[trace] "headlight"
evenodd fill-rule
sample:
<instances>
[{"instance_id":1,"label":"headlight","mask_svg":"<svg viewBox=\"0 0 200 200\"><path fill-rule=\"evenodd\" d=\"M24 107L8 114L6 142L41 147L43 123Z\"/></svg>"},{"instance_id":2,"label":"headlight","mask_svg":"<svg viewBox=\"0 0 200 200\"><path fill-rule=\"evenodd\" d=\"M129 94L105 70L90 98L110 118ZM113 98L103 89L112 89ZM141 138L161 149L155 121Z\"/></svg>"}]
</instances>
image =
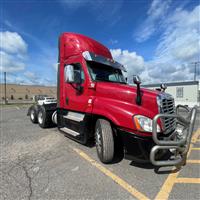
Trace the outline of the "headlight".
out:
<instances>
[{"instance_id":1,"label":"headlight","mask_svg":"<svg viewBox=\"0 0 200 200\"><path fill-rule=\"evenodd\" d=\"M136 127L139 131L152 132L152 119L149 118L141 115L135 115L133 119ZM160 132L161 130L159 125L157 123L157 132Z\"/></svg>"}]
</instances>

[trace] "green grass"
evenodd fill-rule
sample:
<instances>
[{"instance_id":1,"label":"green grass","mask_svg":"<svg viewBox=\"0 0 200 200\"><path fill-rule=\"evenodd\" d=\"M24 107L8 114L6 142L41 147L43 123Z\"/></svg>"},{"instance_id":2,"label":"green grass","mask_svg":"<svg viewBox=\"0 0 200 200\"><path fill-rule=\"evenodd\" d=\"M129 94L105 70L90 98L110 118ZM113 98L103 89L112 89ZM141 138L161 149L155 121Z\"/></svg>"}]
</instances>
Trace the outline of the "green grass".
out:
<instances>
[{"instance_id":1,"label":"green grass","mask_svg":"<svg viewBox=\"0 0 200 200\"><path fill-rule=\"evenodd\" d=\"M34 103L10 103L6 104L2 103L1 102L0 107L17 107L15 106L20 107L27 107L33 104Z\"/></svg>"}]
</instances>

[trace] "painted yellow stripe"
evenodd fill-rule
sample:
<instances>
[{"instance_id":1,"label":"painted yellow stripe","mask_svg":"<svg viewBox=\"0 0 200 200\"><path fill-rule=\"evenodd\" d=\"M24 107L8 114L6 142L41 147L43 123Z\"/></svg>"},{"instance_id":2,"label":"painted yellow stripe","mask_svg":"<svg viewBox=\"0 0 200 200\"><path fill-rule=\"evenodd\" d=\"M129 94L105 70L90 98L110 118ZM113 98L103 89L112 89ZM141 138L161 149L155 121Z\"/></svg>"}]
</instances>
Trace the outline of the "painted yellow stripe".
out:
<instances>
[{"instance_id":1,"label":"painted yellow stripe","mask_svg":"<svg viewBox=\"0 0 200 200\"><path fill-rule=\"evenodd\" d=\"M132 186L118 176L116 175L112 172L106 168L90 157L87 154L80 150L76 148L73 148L73 150L92 165L94 166L103 173L110 178L115 182L118 184L127 191L133 196L138 199L145 200L150 199L147 197L143 194L137 190Z\"/></svg>"},{"instance_id":2,"label":"painted yellow stripe","mask_svg":"<svg viewBox=\"0 0 200 200\"><path fill-rule=\"evenodd\" d=\"M168 199L170 193L174 185L176 180L179 173L179 171L178 171L174 173L171 173L167 178L165 182L159 192L155 198L157 200L164 200ZM175 169L174 167L173 170Z\"/></svg>"},{"instance_id":3,"label":"painted yellow stripe","mask_svg":"<svg viewBox=\"0 0 200 200\"><path fill-rule=\"evenodd\" d=\"M192 150L200 150L200 148L192 148Z\"/></svg>"},{"instance_id":4,"label":"painted yellow stripe","mask_svg":"<svg viewBox=\"0 0 200 200\"><path fill-rule=\"evenodd\" d=\"M189 183L200 184L200 178L178 178L174 181L177 183Z\"/></svg>"},{"instance_id":5,"label":"painted yellow stripe","mask_svg":"<svg viewBox=\"0 0 200 200\"><path fill-rule=\"evenodd\" d=\"M197 130L193 135L192 140L193 143L196 143L199 138L198 138L200 135L200 128L198 129Z\"/></svg>"},{"instance_id":6,"label":"painted yellow stripe","mask_svg":"<svg viewBox=\"0 0 200 200\"><path fill-rule=\"evenodd\" d=\"M174 172L176 173L172 172L177 168L173 167L172 170L171 175L170 173L163 185L159 192L155 198L155 199L164 200L168 199L170 193L173 187L176 182L178 176L180 172L181 171ZM193 134L192 141L193 143L197 143L196 142L200 134L200 129L199 129ZM187 158L190 154L193 147L192 143L188 152Z\"/></svg>"},{"instance_id":7,"label":"painted yellow stripe","mask_svg":"<svg viewBox=\"0 0 200 200\"><path fill-rule=\"evenodd\" d=\"M200 160L187 160L187 163L196 164L200 164Z\"/></svg>"},{"instance_id":8,"label":"painted yellow stripe","mask_svg":"<svg viewBox=\"0 0 200 200\"><path fill-rule=\"evenodd\" d=\"M187 158L188 158L191 153L193 146L193 144L190 144L190 147L188 151Z\"/></svg>"}]
</instances>

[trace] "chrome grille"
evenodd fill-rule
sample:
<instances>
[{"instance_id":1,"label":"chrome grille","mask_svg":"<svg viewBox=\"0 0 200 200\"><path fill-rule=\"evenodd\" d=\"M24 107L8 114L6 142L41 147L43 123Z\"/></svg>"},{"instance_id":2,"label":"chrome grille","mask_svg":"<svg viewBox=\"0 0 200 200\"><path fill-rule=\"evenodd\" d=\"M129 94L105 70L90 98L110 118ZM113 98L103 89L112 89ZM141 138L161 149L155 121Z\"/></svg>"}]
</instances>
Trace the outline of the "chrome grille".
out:
<instances>
[{"instance_id":1,"label":"chrome grille","mask_svg":"<svg viewBox=\"0 0 200 200\"><path fill-rule=\"evenodd\" d=\"M174 98L170 95L166 93L163 93L158 96L158 102L160 113L165 114L175 114L175 107ZM167 134L175 129L176 125L176 119L174 118L170 118L166 117L162 119L162 122L164 133Z\"/></svg>"}]
</instances>

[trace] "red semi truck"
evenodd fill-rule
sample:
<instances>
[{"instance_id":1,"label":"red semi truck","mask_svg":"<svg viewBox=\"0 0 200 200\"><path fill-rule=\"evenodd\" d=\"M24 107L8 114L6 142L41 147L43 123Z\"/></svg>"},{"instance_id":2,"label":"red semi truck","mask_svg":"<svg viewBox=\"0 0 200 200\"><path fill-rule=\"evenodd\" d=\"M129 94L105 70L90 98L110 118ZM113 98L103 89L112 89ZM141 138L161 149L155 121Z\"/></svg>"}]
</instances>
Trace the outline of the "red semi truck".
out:
<instances>
[{"instance_id":1,"label":"red semi truck","mask_svg":"<svg viewBox=\"0 0 200 200\"><path fill-rule=\"evenodd\" d=\"M185 164L188 150L190 144L197 110L193 107L190 111L187 107L178 106L175 109L174 100L172 96L162 91L156 91L145 89L140 87L141 82L138 76L134 76L133 80L136 86L128 85L123 75L123 71L126 71L123 65L113 60L111 53L108 48L96 41L90 38L80 34L70 33L62 33L59 39L59 50L57 80L57 103L42 105L33 105L29 108L28 113L30 120L34 123L39 123L39 127L46 128L56 123L59 130L64 133L70 138L86 145L88 141L94 139L99 159L104 163L112 162L116 152L122 151L130 152L134 155L140 154L140 159L150 160L152 164L158 166L181 165ZM187 118L182 117L179 113L180 108L187 110ZM169 159L162 159L161 155L166 152L171 152Z\"/></svg>"}]
</instances>

